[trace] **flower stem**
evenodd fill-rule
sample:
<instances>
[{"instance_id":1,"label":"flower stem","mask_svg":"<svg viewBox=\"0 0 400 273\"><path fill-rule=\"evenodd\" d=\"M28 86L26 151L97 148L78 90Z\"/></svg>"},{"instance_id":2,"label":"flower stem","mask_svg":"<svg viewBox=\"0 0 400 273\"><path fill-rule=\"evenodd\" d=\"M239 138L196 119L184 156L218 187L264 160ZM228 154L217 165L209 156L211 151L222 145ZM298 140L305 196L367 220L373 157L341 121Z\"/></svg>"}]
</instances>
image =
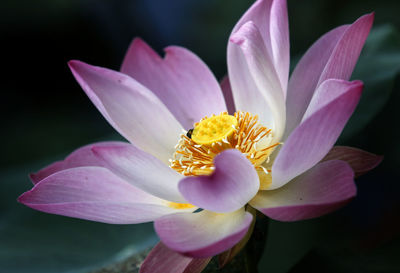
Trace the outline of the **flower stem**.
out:
<instances>
[{"instance_id":1,"label":"flower stem","mask_svg":"<svg viewBox=\"0 0 400 273\"><path fill-rule=\"evenodd\" d=\"M246 273L258 273L258 264L260 260L265 249L268 235L269 218L264 216L265 215L258 214L256 222L253 233L250 239L246 245L244 251L244 256Z\"/></svg>"}]
</instances>

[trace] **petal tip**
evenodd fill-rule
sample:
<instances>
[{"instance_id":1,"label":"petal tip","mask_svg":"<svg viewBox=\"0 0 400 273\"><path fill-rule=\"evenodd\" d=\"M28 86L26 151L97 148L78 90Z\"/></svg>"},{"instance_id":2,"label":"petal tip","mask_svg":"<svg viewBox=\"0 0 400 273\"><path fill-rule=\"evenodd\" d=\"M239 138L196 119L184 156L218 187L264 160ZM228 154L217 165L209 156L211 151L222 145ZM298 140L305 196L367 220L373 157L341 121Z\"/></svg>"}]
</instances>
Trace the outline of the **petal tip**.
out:
<instances>
[{"instance_id":1,"label":"petal tip","mask_svg":"<svg viewBox=\"0 0 400 273\"><path fill-rule=\"evenodd\" d=\"M29 193L33 190L28 190L30 191L27 191L23 193L19 196L18 195L17 202L18 202L24 205L28 205L29 203L28 201L27 203L27 198L29 198Z\"/></svg>"},{"instance_id":2,"label":"petal tip","mask_svg":"<svg viewBox=\"0 0 400 273\"><path fill-rule=\"evenodd\" d=\"M73 59L67 62L68 66L71 70L75 70L77 66L82 65L80 64L84 63L78 60Z\"/></svg>"},{"instance_id":3,"label":"petal tip","mask_svg":"<svg viewBox=\"0 0 400 273\"><path fill-rule=\"evenodd\" d=\"M38 177L37 173L29 173L28 176L32 183L35 184L38 182Z\"/></svg>"}]
</instances>

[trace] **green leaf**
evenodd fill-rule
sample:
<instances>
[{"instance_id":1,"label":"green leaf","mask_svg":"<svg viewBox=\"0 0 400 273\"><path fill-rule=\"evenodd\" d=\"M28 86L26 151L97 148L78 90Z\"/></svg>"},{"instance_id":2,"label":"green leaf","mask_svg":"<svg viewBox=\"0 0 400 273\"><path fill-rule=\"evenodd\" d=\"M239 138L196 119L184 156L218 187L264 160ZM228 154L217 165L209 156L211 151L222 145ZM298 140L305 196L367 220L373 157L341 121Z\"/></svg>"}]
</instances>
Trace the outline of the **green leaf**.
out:
<instances>
[{"instance_id":1,"label":"green leaf","mask_svg":"<svg viewBox=\"0 0 400 273\"><path fill-rule=\"evenodd\" d=\"M363 51L351 79L358 79L363 81L365 85L361 100L355 112L349 121L339 140L340 143L346 142L352 137L359 133L383 108L388 101L394 86L395 80L400 71L400 35L392 25L385 25L373 28L367 40Z\"/></svg>"}]
</instances>

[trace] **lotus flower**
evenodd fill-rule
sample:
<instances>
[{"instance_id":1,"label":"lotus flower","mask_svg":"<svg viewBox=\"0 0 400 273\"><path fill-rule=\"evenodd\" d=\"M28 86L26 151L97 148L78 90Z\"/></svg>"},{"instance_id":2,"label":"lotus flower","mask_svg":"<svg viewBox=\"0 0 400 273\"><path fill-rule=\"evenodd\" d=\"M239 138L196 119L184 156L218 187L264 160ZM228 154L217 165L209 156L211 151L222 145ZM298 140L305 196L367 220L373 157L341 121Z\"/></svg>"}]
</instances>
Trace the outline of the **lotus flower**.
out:
<instances>
[{"instance_id":1,"label":"lotus flower","mask_svg":"<svg viewBox=\"0 0 400 273\"><path fill-rule=\"evenodd\" d=\"M247 234L255 217L252 207L271 218L282 221L293 221L317 217L337 209L356 195L354 175L373 169L380 161L380 157L354 148L333 146L359 101L363 86L361 81L348 81L350 77L373 22L373 14L365 15L350 25L344 25L330 31L313 44L297 65L289 80L289 37L286 0L259 0L246 12L233 29L228 45L228 76L220 85L208 68L196 55L184 48L173 46L165 48L166 56L162 58L140 39L135 39L128 50L120 72L94 66L78 61L70 61L69 66L74 76L88 96L109 123L130 142L105 142L88 145L75 151L64 160L55 163L30 176L35 187L18 198L21 203L39 211L113 224L132 224L154 221L154 227L162 242L149 257L169 252L202 259L193 261L203 265L207 258L232 248ZM193 260L179 256L181 268L186 268ZM149 261L143 267L149 268ZM176 270L177 263L171 263Z\"/></svg>"}]
</instances>

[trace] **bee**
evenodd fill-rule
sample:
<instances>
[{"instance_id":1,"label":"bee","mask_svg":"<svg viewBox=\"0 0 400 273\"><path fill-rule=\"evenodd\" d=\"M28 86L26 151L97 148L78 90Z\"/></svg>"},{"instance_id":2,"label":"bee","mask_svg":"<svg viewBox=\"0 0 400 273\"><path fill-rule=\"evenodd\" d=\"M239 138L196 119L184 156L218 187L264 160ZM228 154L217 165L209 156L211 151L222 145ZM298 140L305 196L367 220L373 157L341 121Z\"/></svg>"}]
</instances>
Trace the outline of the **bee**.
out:
<instances>
[{"instance_id":1,"label":"bee","mask_svg":"<svg viewBox=\"0 0 400 273\"><path fill-rule=\"evenodd\" d=\"M186 135L187 137L191 139L192 135L194 129L189 129Z\"/></svg>"}]
</instances>

